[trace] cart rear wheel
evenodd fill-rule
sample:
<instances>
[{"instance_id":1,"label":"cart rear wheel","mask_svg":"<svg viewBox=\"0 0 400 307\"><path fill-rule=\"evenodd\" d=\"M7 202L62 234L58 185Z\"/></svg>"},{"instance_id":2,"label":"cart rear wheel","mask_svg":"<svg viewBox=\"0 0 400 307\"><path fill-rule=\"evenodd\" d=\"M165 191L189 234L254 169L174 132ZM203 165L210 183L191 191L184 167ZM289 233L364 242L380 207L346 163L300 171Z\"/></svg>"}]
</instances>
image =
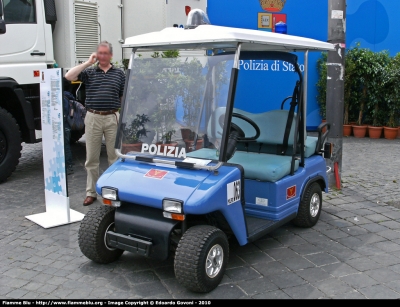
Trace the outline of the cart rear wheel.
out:
<instances>
[{"instance_id":1,"label":"cart rear wheel","mask_svg":"<svg viewBox=\"0 0 400 307\"><path fill-rule=\"evenodd\" d=\"M184 234L179 242L175 255L175 259L174 266L176 278L183 286L192 291L205 293L211 291L217 287L222 279L224 274L229 257L229 247L228 240L224 232L215 227L206 225L190 227Z\"/></svg>"},{"instance_id":2,"label":"cart rear wheel","mask_svg":"<svg viewBox=\"0 0 400 307\"><path fill-rule=\"evenodd\" d=\"M107 244L106 232L110 230L114 230L114 219L115 209L111 207L101 205L92 207L85 216L81 223L79 230L78 237L79 246L83 254L88 258L95 262L104 264L112 262L118 259L122 255L123 251L112 247Z\"/></svg>"},{"instance_id":3,"label":"cart rear wheel","mask_svg":"<svg viewBox=\"0 0 400 307\"><path fill-rule=\"evenodd\" d=\"M293 222L296 226L303 227L311 227L315 225L318 221L322 208L322 193L320 185L315 182L308 186L304 192L304 195L300 203L297 215Z\"/></svg>"}]
</instances>

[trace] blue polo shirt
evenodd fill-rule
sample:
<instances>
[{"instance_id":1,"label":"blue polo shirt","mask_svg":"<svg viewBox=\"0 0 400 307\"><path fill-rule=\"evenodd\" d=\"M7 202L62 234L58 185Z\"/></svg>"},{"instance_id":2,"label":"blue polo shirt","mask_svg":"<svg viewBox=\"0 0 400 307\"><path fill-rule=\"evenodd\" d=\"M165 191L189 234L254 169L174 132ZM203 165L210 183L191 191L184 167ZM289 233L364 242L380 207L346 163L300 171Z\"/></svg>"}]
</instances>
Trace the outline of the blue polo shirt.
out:
<instances>
[{"instance_id":1,"label":"blue polo shirt","mask_svg":"<svg viewBox=\"0 0 400 307\"><path fill-rule=\"evenodd\" d=\"M89 67L82 71L78 78L81 81L85 84L86 97L85 104L86 108L101 111L115 110L121 108L121 103L120 98L123 94L125 82L125 73L122 69L116 68L113 65L106 73L96 65Z\"/></svg>"}]
</instances>

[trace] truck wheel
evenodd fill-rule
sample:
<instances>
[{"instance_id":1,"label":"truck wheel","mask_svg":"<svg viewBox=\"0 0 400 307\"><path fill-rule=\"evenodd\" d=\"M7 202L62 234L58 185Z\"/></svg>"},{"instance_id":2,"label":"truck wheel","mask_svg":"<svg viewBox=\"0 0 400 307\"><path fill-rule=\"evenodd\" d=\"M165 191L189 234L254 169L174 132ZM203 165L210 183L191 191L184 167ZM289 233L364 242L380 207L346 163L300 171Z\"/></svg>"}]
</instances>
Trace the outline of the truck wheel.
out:
<instances>
[{"instance_id":1,"label":"truck wheel","mask_svg":"<svg viewBox=\"0 0 400 307\"><path fill-rule=\"evenodd\" d=\"M85 256L95 262L105 264L110 263L118 259L123 254L123 250L114 248L107 245L106 234L107 230L114 230L114 222L115 208L102 205L100 206L95 206L88 211L81 223L78 234L78 241L80 249Z\"/></svg>"},{"instance_id":2,"label":"truck wheel","mask_svg":"<svg viewBox=\"0 0 400 307\"><path fill-rule=\"evenodd\" d=\"M320 185L314 181L304 192L304 196L300 203L297 215L293 222L296 226L303 227L310 227L314 226L317 222L321 213L322 207L322 193Z\"/></svg>"},{"instance_id":3,"label":"truck wheel","mask_svg":"<svg viewBox=\"0 0 400 307\"><path fill-rule=\"evenodd\" d=\"M6 181L8 177L12 174L19 162L19 158L21 157L21 152L22 148L21 143L21 136L19 126L16 121L9 112L2 108L0 108L0 183Z\"/></svg>"},{"instance_id":4,"label":"truck wheel","mask_svg":"<svg viewBox=\"0 0 400 307\"><path fill-rule=\"evenodd\" d=\"M206 225L200 225L189 228L184 234L179 242L175 255L174 268L176 277L179 283L191 291L204 293L209 292L217 287L222 279L224 274L229 257L229 247L228 240L224 232L215 227Z\"/></svg>"}]
</instances>

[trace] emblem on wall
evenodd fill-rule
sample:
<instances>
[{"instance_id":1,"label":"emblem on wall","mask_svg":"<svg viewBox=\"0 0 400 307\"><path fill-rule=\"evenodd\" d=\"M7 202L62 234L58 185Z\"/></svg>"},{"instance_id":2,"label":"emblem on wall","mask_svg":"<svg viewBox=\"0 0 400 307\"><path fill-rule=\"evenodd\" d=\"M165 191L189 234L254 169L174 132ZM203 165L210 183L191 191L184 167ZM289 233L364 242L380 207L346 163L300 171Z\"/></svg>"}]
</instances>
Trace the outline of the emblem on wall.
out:
<instances>
[{"instance_id":1,"label":"emblem on wall","mask_svg":"<svg viewBox=\"0 0 400 307\"><path fill-rule=\"evenodd\" d=\"M263 10L270 12L281 12L286 2L286 0L259 0L261 6Z\"/></svg>"},{"instance_id":2,"label":"emblem on wall","mask_svg":"<svg viewBox=\"0 0 400 307\"><path fill-rule=\"evenodd\" d=\"M267 12L258 12L258 30L268 31L270 32L287 33L287 28L286 24L287 22L287 18L286 14L279 13L283 10L287 0L259 0L260 5L262 9Z\"/></svg>"}]
</instances>

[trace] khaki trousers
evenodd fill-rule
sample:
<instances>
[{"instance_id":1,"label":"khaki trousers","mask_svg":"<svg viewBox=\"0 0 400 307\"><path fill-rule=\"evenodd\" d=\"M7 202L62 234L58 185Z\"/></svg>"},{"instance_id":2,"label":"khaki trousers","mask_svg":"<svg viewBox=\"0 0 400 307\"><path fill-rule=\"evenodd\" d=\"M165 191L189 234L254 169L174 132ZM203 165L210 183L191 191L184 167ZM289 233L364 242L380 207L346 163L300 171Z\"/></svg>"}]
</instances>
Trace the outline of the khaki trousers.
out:
<instances>
[{"instance_id":1,"label":"khaki trousers","mask_svg":"<svg viewBox=\"0 0 400 307\"><path fill-rule=\"evenodd\" d=\"M95 114L87 111L85 118L86 153L86 159L85 166L87 174L86 196L97 197L97 194L95 188L96 183L99 177L99 169L101 148L103 136L104 135L106 146L108 161L109 165L113 164L117 159L114 146L117 132L117 128L119 113L104 115Z\"/></svg>"}]
</instances>

